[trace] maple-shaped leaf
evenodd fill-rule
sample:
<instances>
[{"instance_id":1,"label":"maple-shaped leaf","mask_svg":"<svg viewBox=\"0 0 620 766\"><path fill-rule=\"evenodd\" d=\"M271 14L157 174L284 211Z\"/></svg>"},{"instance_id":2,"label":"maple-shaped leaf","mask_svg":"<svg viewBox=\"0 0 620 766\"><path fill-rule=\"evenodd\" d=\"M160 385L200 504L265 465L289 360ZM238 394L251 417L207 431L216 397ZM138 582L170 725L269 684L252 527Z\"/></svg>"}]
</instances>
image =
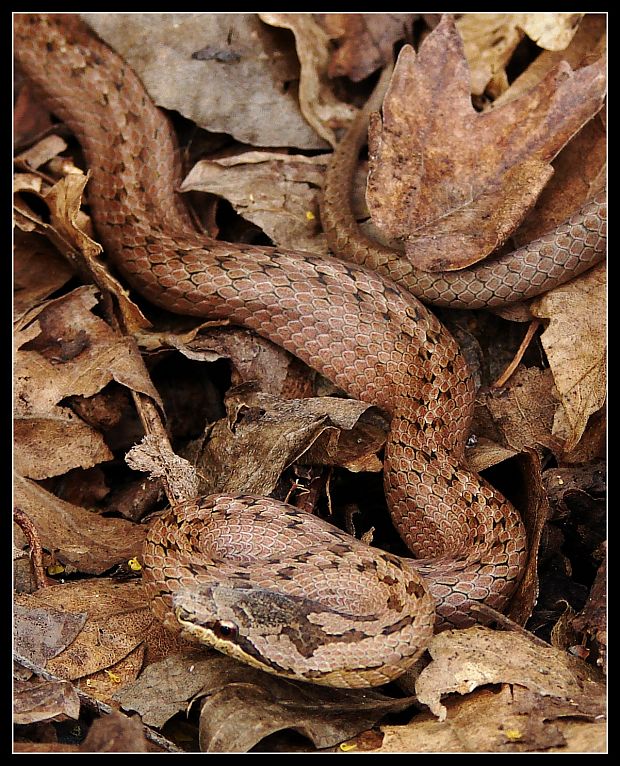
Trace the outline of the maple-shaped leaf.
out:
<instances>
[{"instance_id":1,"label":"maple-shaped leaf","mask_svg":"<svg viewBox=\"0 0 620 766\"><path fill-rule=\"evenodd\" d=\"M605 59L574 72L564 60L528 92L500 107L480 113L473 108L470 95L470 75L461 39L451 16L447 15L421 46L418 56L409 45L402 49L383 106L383 118L373 114L369 130L370 171L366 198L373 221L390 239L404 242L406 254L415 266L428 271L457 270L482 259L501 245L524 218L554 171L549 163L561 149L602 106L605 90Z\"/></svg>"}]
</instances>

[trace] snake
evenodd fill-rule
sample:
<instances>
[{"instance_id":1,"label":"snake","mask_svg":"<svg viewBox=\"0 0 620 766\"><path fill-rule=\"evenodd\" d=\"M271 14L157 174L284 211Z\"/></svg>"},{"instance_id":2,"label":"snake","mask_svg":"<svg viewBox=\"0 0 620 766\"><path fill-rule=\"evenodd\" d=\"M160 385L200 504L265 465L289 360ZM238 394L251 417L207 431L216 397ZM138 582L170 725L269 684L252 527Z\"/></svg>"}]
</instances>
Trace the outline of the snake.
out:
<instances>
[{"instance_id":1,"label":"snake","mask_svg":"<svg viewBox=\"0 0 620 766\"><path fill-rule=\"evenodd\" d=\"M605 246L605 197L597 196L556 229L519 250L461 273L428 274L398 265L394 252L360 236L349 207L350 175L359 151L360 134L345 138L328 173L321 214L335 257L281 248L223 242L197 231L177 189L181 172L175 135L166 116L155 106L132 68L75 16L18 13L14 17L15 54L18 66L48 109L67 125L80 143L89 172L88 202L95 227L112 266L143 299L173 313L227 321L246 327L298 357L351 396L380 408L391 419L384 454L384 488L392 522L413 556L400 556L368 545L318 517L274 499L251 495L210 495L175 504L150 524L143 550L143 578L153 613L166 627L191 640L276 675L317 684L352 688L382 685L399 677L423 654L436 630L470 626L480 621L476 603L503 611L523 575L527 554L526 532L517 509L484 479L467 467L465 453L475 394L471 376L458 345L424 302L470 306L490 306L532 296L588 268L603 257Z\"/></svg>"}]
</instances>

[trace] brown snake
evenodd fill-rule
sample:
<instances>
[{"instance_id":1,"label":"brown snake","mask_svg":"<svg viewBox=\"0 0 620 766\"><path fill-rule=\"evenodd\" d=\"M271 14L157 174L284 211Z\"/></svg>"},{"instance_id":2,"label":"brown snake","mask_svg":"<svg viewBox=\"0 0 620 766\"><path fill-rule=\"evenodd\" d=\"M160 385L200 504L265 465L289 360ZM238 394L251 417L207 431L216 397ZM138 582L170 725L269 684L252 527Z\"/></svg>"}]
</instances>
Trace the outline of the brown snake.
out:
<instances>
[{"instance_id":1,"label":"brown snake","mask_svg":"<svg viewBox=\"0 0 620 766\"><path fill-rule=\"evenodd\" d=\"M357 137L349 139L328 184L322 217L337 250L401 280L400 285L364 267L307 253L213 241L195 232L175 189L179 180L172 130L129 67L72 16L16 15L15 19L15 51L20 66L42 95L48 107L69 126L82 145L90 171L89 202L99 235L112 261L134 289L156 305L181 314L226 319L249 328L296 355L353 396L384 409L392 418L385 456L385 492L396 528L418 560L397 557L365 545L323 521L268 498L213 496L174 508L151 525L144 551L145 578L155 614L168 626L268 671L313 682L341 686L372 686L394 679L410 666L428 644L436 618L440 627L470 625L478 620L469 611L475 601L502 609L523 572L527 540L518 514L502 496L462 464L475 393L457 344L439 322L408 290L435 302L489 305L531 295L575 274L604 256L604 197L597 198L555 231L493 265L447 275L400 273L393 254L360 238L348 213L347 190L334 182L334 173L348 172L357 155ZM516 274L509 296L503 289Z\"/></svg>"}]
</instances>

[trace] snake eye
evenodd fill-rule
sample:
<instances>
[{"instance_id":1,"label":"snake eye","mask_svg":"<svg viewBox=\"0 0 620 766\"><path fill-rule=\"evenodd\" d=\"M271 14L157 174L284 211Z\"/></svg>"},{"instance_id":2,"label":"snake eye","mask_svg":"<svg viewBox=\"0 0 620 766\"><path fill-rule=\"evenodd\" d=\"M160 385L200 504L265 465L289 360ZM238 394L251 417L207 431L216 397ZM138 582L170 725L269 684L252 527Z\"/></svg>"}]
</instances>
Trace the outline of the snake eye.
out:
<instances>
[{"instance_id":1,"label":"snake eye","mask_svg":"<svg viewBox=\"0 0 620 766\"><path fill-rule=\"evenodd\" d=\"M227 622L216 622L213 627L213 632L217 637L228 640L231 640L236 638L238 634L237 626L233 623Z\"/></svg>"}]
</instances>

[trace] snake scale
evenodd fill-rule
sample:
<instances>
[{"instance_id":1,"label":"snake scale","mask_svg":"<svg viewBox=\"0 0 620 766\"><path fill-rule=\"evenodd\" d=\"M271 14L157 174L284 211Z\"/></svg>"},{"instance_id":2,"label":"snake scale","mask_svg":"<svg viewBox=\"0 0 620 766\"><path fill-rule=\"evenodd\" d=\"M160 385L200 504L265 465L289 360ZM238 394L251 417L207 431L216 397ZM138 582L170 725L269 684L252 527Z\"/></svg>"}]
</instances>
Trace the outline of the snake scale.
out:
<instances>
[{"instance_id":1,"label":"snake scale","mask_svg":"<svg viewBox=\"0 0 620 766\"><path fill-rule=\"evenodd\" d=\"M596 198L555 231L497 263L446 275L403 273L392 252L360 238L348 210L348 188L336 179L349 173L357 155L358 136L348 139L334 163L321 214L335 250L365 265L288 250L214 241L196 232L175 189L179 180L175 140L165 116L154 106L134 72L75 17L19 14L14 16L15 58L50 110L64 121L80 142L91 174L87 195L99 237L115 267L144 298L170 311L199 317L222 318L251 329L302 359L352 396L380 407L392 418L385 453L385 491L394 524L416 559L399 557L367 546L322 520L266 497L209 496L173 508L151 525L144 548L144 578L155 614L166 626L267 671L320 684L355 687L381 684L399 676L417 659L437 627L470 625L477 621L469 609L477 601L502 610L518 582L526 559L526 536L518 513L500 494L463 464L464 450L475 395L467 367L452 336L415 296L446 304L489 305L528 296L586 269L604 253L604 197Z\"/></svg>"}]
</instances>

